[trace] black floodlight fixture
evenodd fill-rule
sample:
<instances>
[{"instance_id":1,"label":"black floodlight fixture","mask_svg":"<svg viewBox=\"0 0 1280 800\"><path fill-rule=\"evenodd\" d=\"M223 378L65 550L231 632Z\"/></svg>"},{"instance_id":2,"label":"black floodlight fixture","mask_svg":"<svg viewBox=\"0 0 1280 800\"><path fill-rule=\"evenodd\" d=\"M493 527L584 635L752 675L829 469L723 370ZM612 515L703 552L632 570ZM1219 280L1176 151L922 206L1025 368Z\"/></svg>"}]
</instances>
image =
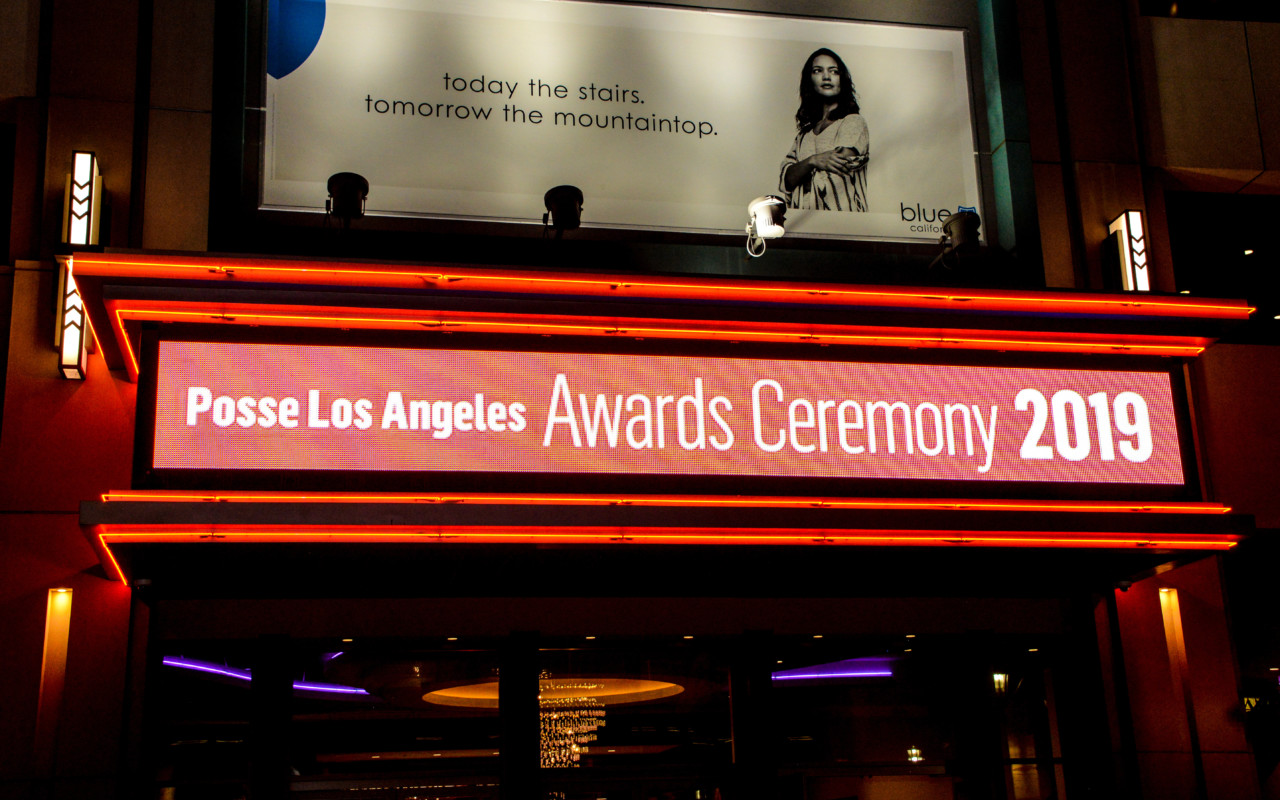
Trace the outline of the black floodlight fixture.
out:
<instances>
[{"instance_id":1,"label":"black floodlight fixture","mask_svg":"<svg viewBox=\"0 0 1280 800\"><path fill-rule=\"evenodd\" d=\"M564 231L576 229L580 226L584 195L578 187L571 185L559 185L548 190L544 196L544 204L546 211L543 216L544 230L544 238L548 227L555 231L555 238L561 238Z\"/></svg>"},{"instance_id":2,"label":"black floodlight fixture","mask_svg":"<svg viewBox=\"0 0 1280 800\"><path fill-rule=\"evenodd\" d=\"M981 219L975 211L963 207L943 223L943 234L939 239L940 251L929 266L930 270L939 267L946 270L970 272L979 266L978 261Z\"/></svg>"},{"instance_id":3,"label":"black floodlight fixture","mask_svg":"<svg viewBox=\"0 0 1280 800\"><path fill-rule=\"evenodd\" d=\"M950 250L961 250L966 252L979 246L981 219L976 212L968 210L961 210L947 219L943 226Z\"/></svg>"},{"instance_id":4,"label":"black floodlight fixture","mask_svg":"<svg viewBox=\"0 0 1280 800\"><path fill-rule=\"evenodd\" d=\"M352 220L362 218L365 213L365 205L369 191L369 184L367 179L358 174L350 172L338 172L329 177L327 187L329 195L326 201L326 214L334 216L341 220L343 229L348 229Z\"/></svg>"}]
</instances>

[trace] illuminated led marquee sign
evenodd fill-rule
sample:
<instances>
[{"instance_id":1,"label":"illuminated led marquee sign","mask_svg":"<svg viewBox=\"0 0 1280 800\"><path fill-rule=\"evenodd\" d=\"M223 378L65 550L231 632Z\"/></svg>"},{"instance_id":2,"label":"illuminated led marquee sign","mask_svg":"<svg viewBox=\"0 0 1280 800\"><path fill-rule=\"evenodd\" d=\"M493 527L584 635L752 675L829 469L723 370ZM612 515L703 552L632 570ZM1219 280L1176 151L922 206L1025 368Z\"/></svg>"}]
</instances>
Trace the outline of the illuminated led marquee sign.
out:
<instances>
[{"instance_id":1,"label":"illuminated led marquee sign","mask_svg":"<svg viewBox=\"0 0 1280 800\"><path fill-rule=\"evenodd\" d=\"M1185 480L1170 376L1161 372L1048 369L604 354L547 353L161 341L158 347L153 469L396 472L478 472L719 476L1182 485Z\"/></svg>"}]
</instances>

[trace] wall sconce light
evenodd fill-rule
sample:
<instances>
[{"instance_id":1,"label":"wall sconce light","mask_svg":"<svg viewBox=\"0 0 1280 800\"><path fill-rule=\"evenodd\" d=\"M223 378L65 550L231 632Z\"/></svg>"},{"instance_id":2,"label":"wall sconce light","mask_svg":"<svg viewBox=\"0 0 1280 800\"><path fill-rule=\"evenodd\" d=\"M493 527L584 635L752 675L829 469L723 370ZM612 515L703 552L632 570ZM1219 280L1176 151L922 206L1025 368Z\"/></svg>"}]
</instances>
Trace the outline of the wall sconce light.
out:
<instances>
[{"instance_id":1,"label":"wall sconce light","mask_svg":"<svg viewBox=\"0 0 1280 800\"><path fill-rule=\"evenodd\" d=\"M584 195L578 187L571 185L560 185L549 189L544 196L544 205L546 209L542 219L544 225L543 234L545 238L548 226L555 231L555 238L560 239L565 231L580 228L581 214L584 203Z\"/></svg>"},{"instance_id":2,"label":"wall sconce light","mask_svg":"<svg viewBox=\"0 0 1280 800\"><path fill-rule=\"evenodd\" d=\"M72 245L95 245L99 242L101 179L95 153L87 151L74 151L72 170L66 177L64 196L64 210L62 230L62 241Z\"/></svg>"},{"instance_id":3,"label":"wall sconce light","mask_svg":"<svg viewBox=\"0 0 1280 800\"><path fill-rule=\"evenodd\" d=\"M1002 695L1006 692L1008 684L1009 676L1007 673L993 673L993 682L995 690L998 695Z\"/></svg>"},{"instance_id":4,"label":"wall sconce light","mask_svg":"<svg viewBox=\"0 0 1280 800\"><path fill-rule=\"evenodd\" d=\"M365 214L365 207L369 189L369 183L363 176L350 172L340 172L330 176L327 183L328 197L326 201L326 223L329 215L341 220L343 230L349 229L352 220L362 218Z\"/></svg>"},{"instance_id":5,"label":"wall sconce light","mask_svg":"<svg viewBox=\"0 0 1280 800\"><path fill-rule=\"evenodd\" d=\"M42 664L33 748L37 767L47 769L52 763L54 750L57 743L58 724L65 686L73 589L60 587L48 590Z\"/></svg>"},{"instance_id":6,"label":"wall sconce light","mask_svg":"<svg viewBox=\"0 0 1280 800\"><path fill-rule=\"evenodd\" d=\"M58 323L55 332L55 345L59 352L59 370L64 377L71 380L82 380L86 377L87 361L91 331L82 300L72 273L73 258L59 255L58 287L59 307L56 316Z\"/></svg>"},{"instance_id":7,"label":"wall sconce light","mask_svg":"<svg viewBox=\"0 0 1280 800\"><path fill-rule=\"evenodd\" d=\"M912 763L918 763L924 760L920 749L914 746L908 748L907 753L908 755L907 760Z\"/></svg>"},{"instance_id":8,"label":"wall sconce light","mask_svg":"<svg viewBox=\"0 0 1280 800\"><path fill-rule=\"evenodd\" d=\"M1127 210L1109 224L1109 233L1114 239L1119 255L1119 265L1121 276L1121 284L1124 291L1150 291L1150 284L1145 237L1145 227L1142 212L1138 210Z\"/></svg>"},{"instance_id":9,"label":"wall sconce light","mask_svg":"<svg viewBox=\"0 0 1280 800\"><path fill-rule=\"evenodd\" d=\"M766 248L765 239L781 238L785 233L785 220L786 200L773 194L755 198L748 206L749 222L746 228L747 238L747 253L754 258L763 255Z\"/></svg>"}]
</instances>

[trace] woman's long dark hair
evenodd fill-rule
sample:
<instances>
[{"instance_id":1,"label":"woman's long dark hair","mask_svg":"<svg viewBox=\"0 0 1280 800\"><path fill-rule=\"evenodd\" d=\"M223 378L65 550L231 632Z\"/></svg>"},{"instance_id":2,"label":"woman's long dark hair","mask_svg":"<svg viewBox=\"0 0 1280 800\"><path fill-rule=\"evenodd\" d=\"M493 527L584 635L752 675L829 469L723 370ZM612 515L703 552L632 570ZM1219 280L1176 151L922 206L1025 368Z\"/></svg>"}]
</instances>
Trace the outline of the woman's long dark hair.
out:
<instances>
[{"instance_id":1,"label":"woman's long dark hair","mask_svg":"<svg viewBox=\"0 0 1280 800\"><path fill-rule=\"evenodd\" d=\"M814 88L810 72L817 57L825 55L834 60L840 72L840 85L836 107L829 118L833 120L840 119L850 114L860 113L854 85L848 69L842 59L830 49L820 48L810 55L802 70L799 93L800 97L800 105L796 114L797 129L802 133L813 130L823 117L824 107L827 101Z\"/></svg>"}]
</instances>

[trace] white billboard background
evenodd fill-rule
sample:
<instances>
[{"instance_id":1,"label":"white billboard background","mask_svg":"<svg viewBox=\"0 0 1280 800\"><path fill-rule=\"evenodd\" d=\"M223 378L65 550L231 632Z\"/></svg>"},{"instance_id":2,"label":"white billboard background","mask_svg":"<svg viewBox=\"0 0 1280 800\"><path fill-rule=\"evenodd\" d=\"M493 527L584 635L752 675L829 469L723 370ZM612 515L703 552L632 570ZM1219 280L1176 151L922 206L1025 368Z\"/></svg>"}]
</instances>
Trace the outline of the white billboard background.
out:
<instances>
[{"instance_id":1,"label":"white billboard background","mask_svg":"<svg viewBox=\"0 0 1280 800\"><path fill-rule=\"evenodd\" d=\"M583 224L607 227L742 232L749 200L778 190L779 168L794 139L800 72L810 53L823 46L838 52L851 71L870 136L867 182L870 212L788 210L788 234L937 240L937 210L980 206L962 31L731 13L544 0L328 0L322 34L315 49L297 69L281 78L268 77L262 205L267 208L324 209L327 176L340 171L359 172L371 182L368 212L540 222L547 188L572 183L585 192ZM592 115L591 127L572 126L555 114ZM666 119L677 131L637 130ZM606 129L595 126L594 118L623 117ZM603 87L624 101L598 99Z\"/></svg>"}]
</instances>

